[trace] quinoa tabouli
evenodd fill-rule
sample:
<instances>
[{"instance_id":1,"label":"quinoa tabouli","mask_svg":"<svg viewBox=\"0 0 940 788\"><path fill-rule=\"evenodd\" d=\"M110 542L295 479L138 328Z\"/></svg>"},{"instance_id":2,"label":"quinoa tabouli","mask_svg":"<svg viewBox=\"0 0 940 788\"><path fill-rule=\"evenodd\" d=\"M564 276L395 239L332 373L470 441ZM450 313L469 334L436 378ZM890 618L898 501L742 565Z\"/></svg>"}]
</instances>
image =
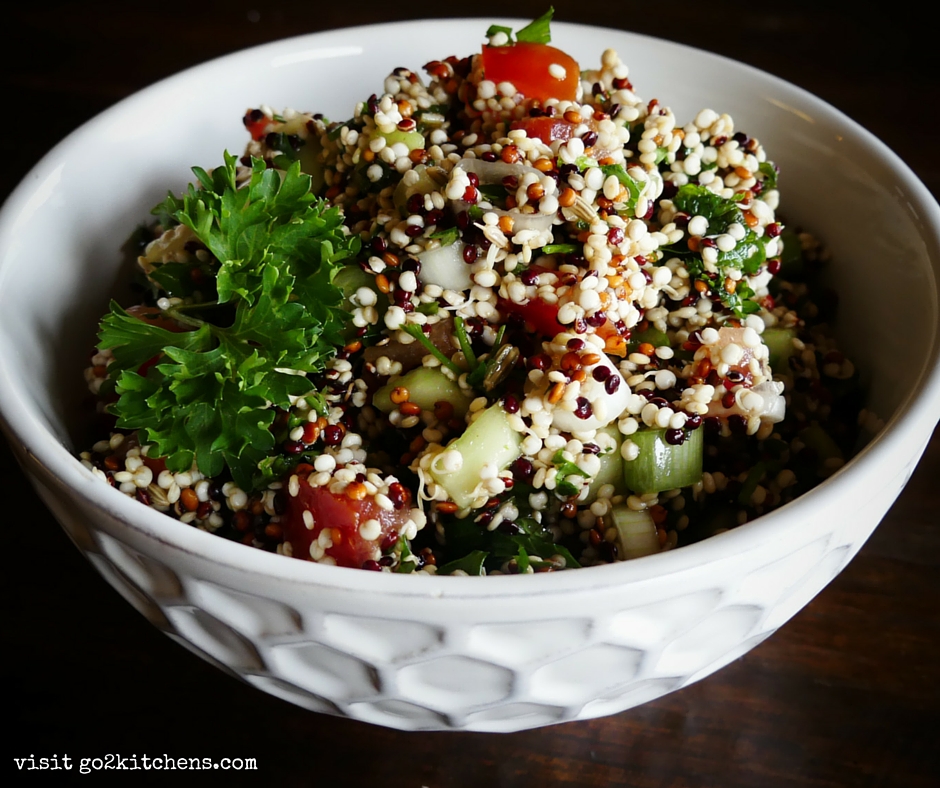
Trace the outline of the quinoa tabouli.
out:
<instances>
[{"instance_id":1,"label":"quinoa tabouli","mask_svg":"<svg viewBox=\"0 0 940 788\"><path fill-rule=\"evenodd\" d=\"M734 527L784 504L834 472L856 446L861 400L855 370L825 330L835 299L817 280L826 255L815 241L778 218L778 171L757 139L711 108L681 120L660 100L641 100L618 53L604 50L598 68L586 70L550 42L550 12L519 30L492 25L479 52L427 62L423 73L397 67L346 121L264 106L246 112L247 148L210 171L194 167L195 181L182 196L168 195L137 234L139 304L110 306L86 377L108 426L81 462L123 493L188 525L299 559L376 571L474 575L550 571L631 559L675 548Z\"/></svg>"}]
</instances>

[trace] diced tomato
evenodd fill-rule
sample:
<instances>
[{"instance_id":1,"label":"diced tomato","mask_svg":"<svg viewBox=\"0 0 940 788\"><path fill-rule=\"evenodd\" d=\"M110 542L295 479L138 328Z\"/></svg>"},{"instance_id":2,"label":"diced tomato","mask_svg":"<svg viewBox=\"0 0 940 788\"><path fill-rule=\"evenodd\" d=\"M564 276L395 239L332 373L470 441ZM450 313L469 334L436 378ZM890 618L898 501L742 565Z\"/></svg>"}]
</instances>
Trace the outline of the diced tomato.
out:
<instances>
[{"instance_id":1,"label":"diced tomato","mask_svg":"<svg viewBox=\"0 0 940 788\"><path fill-rule=\"evenodd\" d=\"M243 121L253 140L261 140L265 135L267 126L272 121L264 113L258 110L249 110L244 117Z\"/></svg>"},{"instance_id":2,"label":"diced tomato","mask_svg":"<svg viewBox=\"0 0 940 788\"><path fill-rule=\"evenodd\" d=\"M549 117L544 115L537 117L527 117L514 121L510 126L515 129L524 129L530 138L537 138L548 144L556 140L564 142L572 138L576 129L580 124L569 121L562 117ZM599 124L593 117L581 122L591 130L596 132Z\"/></svg>"},{"instance_id":3,"label":"diced tomato","mask_svg":"<svg viewBox=\"0 0 940 788\"><path fill-rule=\"evenodd\" d=\"M167 469L165 458L161 457L154 458L146 457L142 457L143 463L150 468L153 473L154 479L159 476L160 473Z\"/></svg>"},{"instance_id":4,"label":"diced tomato","mask_svg":"<svg viewBox=\"0 0 940 788\"><path fill-rule=\"evenodd\" d=\"M572 101L576 99L580 73L578 63L567 54L550 45L530 42L518 42L511 45L498 47L484 46L482 51L484 77L494 83L509 82L524 96L544 102L551 98ZM563 76L556 76L553 72L563 72Z\"/></svg>"},{"instance_id":5,"label":"diced tomato","mask_svg":"<svg viewBox=\"0 0 940 788\"><path fill-rule=\"evenodd\" d=\"M332 494L327 487L313 487L303 478L299 478L300 489L296 496L287 496L286 511L280 516L285 541L291 544L293 556L311 560L311 544L319 540L322 532L328 532L330 546L324 549L325 555L334 559L337 565L361 569L366 561L380 559L382 541L393 532L400 533L410 517L411 506L388 510L381 508L373 495L366 495L359 500L344 493ZM376 537L368 539L361 534L361 526L371 520L378 521L380 528ZM304 519L304 512L309 512L312 519L308 518L312 527L308 527ZM346 489L351 491L352 485Z\"/></svg>"},{"instance_id":6,"label":"diced tomato","mask_svg":"<svg viewBox=\"0 0 940 788\"><path fill-rule=\"evenodd\" d=\"M557 304L550 304L538 298L531 298L524 304L519 304L506 299L499 299L497 305L499 310L505 314L518 315L537 333L547 338L554 338L557 334L567 330L557 319L559 308Z\"/></svg>"},{"instance_id":7,"label":"diced tomato","mask_svg":"<svg viewBox=\"0 0 940 788\"><path fill-rule=\"evenodd\" d=\"M555 141L567 142L573 137L578 126L584 124L590 131L598 132L599 126L599 121L593 117L575 124L562 116L550 117L544 115L537 117L526 117L512 122L511 128L525 130L527 137L539 139L549 145ZM615 152L603 147L596 141L586 149L587 154L601 162Z\"/></svg>"},{"instance_id":8,"label":"diced tomato","mask_svg":"<svg viewBox=\"0 0 940 788\"><path fill-rule=\"evenodd\" d=\"M536 117L528 117L512 122L512 129L525 129L528 138L536 138L548 144L554 141L568 141L574 134L575 124L560 117L543 116Z\"/></svg>"}]
</instances>

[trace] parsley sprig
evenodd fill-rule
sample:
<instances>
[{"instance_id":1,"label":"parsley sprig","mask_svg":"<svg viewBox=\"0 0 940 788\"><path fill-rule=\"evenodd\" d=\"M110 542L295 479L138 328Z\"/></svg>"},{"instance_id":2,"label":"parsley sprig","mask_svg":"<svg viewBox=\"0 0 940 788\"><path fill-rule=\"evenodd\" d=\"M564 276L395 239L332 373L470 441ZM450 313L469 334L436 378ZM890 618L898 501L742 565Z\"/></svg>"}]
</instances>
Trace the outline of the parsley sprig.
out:
<instances>
[{"instance_id":1,"label":"parsley sprig","mask_svg":"<svg viewBox=\"0 0 940 788\"><path fill-rule=\"evenodd\" d=\"M275 435L271 431L277 408L288 409L294 399L303 396L323 409L324 403L307 375L321 371L342 341L347 315L341 308L343 294L332 282L342 262L357 254L360 239L346 236L339 208L329 208L311 193L311 180L295 161L284 174L255 159L248 184L236 186L236 158L226 153L224 165L210 173L194 167L197 181L182 198L167 198L158 209L191 229L218 262L215 284L219 300L191 309L181 305L166 312L192 330L174 331L136 319L114 303L100 325L100 346L112 349L114 358L104 392L118 395L111 407L120 428L140 430L141 442L154 445L150 455L164 457L170 471L187 471L194 462L202 473L215 478L227 467L238 485L249 492L264 486L276 473Z\"/></svg>"}]
</instances>

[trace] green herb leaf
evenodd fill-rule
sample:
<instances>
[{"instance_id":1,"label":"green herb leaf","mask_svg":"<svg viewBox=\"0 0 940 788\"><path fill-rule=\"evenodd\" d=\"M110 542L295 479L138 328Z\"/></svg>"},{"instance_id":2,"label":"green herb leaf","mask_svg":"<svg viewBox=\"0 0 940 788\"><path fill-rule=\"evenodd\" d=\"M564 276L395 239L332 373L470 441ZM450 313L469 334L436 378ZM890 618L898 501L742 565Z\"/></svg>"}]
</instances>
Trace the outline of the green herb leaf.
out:
<instances>
[{"instance_id":1,"label":"green herb leaf","mask_svg":"<svg viewBox=\"0 0 940 788\"><path fill-rule=\"evenodd\" d=\"M636 204L641 192L641 187L639 183L631 177L621 165L605 165L600 168L606 178L613 175L618 179L621 185L625 187L630 196L626 204L626 211L632 214L636 207Z\"/></svg>"},{"instance_id":2,"label":"green herb leaf","mask_svg":"<svg viewBox=\"0 0 940 788\"><path fill-rule=\"evenodd\" d=\"M734 248L726 252L719 252L717 263L721 268L735 268L743 270L747 275L754 275L767 258L764 250L765 242L763 238L758 238L753 231L748 230L744 238L737 242Z\"/></svg>"},{"instance_id":3,"label":"green herb leaf","mask_svg":"<svg viewBox=\"0 0 940 788\"><path fill-rule=\"evenodd\" d=\"M715 281L714 268L722 280L732 271L740 271L748 276L756 274L766 259L766 239L756 235L753 230L746 229L744 237L738 240L731 250L719 253L710 278L706 274L706 267L700 254L690 253L687 248L673 250L683 261L692 278L705 281L718 292L723 304L740 318L759 310L759 305L751 299L755 293L743 279L737 282L735 293L727 293L721 285ZM738 204L743 195L736 195L731 199L724 198L699 185L687 184L680 188L673 201L677 209L693 216L703 216L707 222L706 237L713 237L725 233L730 225L736 223L746 228L743 214Z\"/></svg>"},{"instance_id":4,"label":"green herb leaf","mask_svg":"<svg viewBox=\"0 0 940 788\"><path fill-rule=\"evenodd\" d=\"M519 42L547 44L551 42L550 23L555 11L551 6L547 12L518 31L515 37ZM493 24L486 30L486 37L491 38L501 33L506 36L508 45L515 43L512 29L505 26Z\"/></svg>"},{"instance_id":5,"label":"green herb leaf","mask_svg":"<svg viewBox=\"0 0 940 788\"><path fill-rule=\"evenodd\" d=\"M550 29L550 25L554 12L553 7L550 7L547 12L517 32L516 36L518 41L532 43L548 44L551 40Z\"/></svg>"},{"instance_id":6,"label":"green herb leaf","mask_svg":"<svg viewBox=\"0 0 940 788\"><path fill-rule=\"evenodd\" d=\"M563 450L558 450L553 458L553 463L557 470L560 477L565 478L571 475L577 475L583 478L591 478L589 474L574 463L565 459Z\"/></svg>"},{"instance_id":7,"label":"green herb leaf","mask_svg":"<svg viewBox=\"0 0 940 788\"><path fill-rule=\"evenodd\" d=\"M270 148L277 151L282 155L290 162L295 161L298 157L298 151L294 149L287 134L280 132L276 132L267 135L264 140L265 144Z\"/></svg>"},{"instance_id":8,"label":"green herb leaf","mask_svg":"<svg viewBox=\"0 0 940 788\"><path fill-rule=\"evenodd\" d=\"M288 409L294 397L309 396L314 404L323 403L306 374L321 371L341 341L348 316L342 308L343 294L332 282L342 262L358 252L359 238L345 236L338 209L329 208L310 193L310 179L295 162L283 176L254 159L249 184L235 189L235 157L225 153L225 165L210 173L193 168L201 188L190 186L175 217L190 228L220 262L216 283L221 308L198 310L215 320L196 318L183 306L167 312L194 326L193 331L173 332L132 317L115 305L101 323L100 346L112 348L115 360L109 368L109 381L119 399L110 406L121 428L140 430L142 442L155 445L153 456L164 456L171 471L188 470L193 461L206 476L218 476L227 466L237 484L250 493L272 480L276 465L268 455L276 443L270 428L277 408ZM168 270L166 284L180 273Z\"/></svg>"},{"instance_id":9,"label":"green herb leaf","mask_svg":"<svg viewBox=\"0 0 940 788\"><path fill-rule=\"evenodd\" d=\"M481 576L485 574L484 565L484 561L488 557L488 553L483 551L473 551L468 554L456 560L449 562L438 568L436 575L448 575L453 574L456 570L461 570L472 576Z\"/></svg>"},{"instance_id":10,"label":"green herb leaf","mask_svg":"<svg viewBox=\"0 0 940 788\"><path fill-rule=\"evenodd\" d=\"M514 42L513 36L513 32L511 28L494 24L489 27L486 32L486 37L491 38L501 33L505 34L507 37L509 45Z\"/></svg>"},{"instance_id":11,"label":"green herb leaf","mask_svg":"<svg viewBox=\"0 0 940 788\"><path fill-rule=\"evenodd\" d=\"M202 293L203 300L211 300L215 298L215 291L214 274L206 264L174 263L170 262L157 266L148 274L148 278L171 297L189 297L198 290ZM193 277L195 271L201 272L201 283L197 284Z\"/></svg>"},{"instance_id":12,"label":"green herb leaf","mask_svg":"<svg viewBox=\"0 0 940 788\"><path fill-rule=\"evenodd\" d=\"M445 247L454 244L458 239L460 235L460 230L456 227L449 228L443 229L430 234L429 238L440 240L441 246Z\"/></svg>"},{"instance_id":13,"label":"green herb leaf","mask_svg":"<svg viewBox=\"0 0 940 788\"><path fill-rule=\"evenodd\" d=\"M532 555L545 559L555 555L563 556L568 567L576 568L580 565L564 546L554 542L550 531L545 530L532 519L523 517L515 521L522 533L510 535L498 530L490 531L469 519L445 522L445 555L453 561L457 561L476 551L487 554L486 565L490 570L500 569L505 562L518 558L523 550L530 561Z\"/></svg>"},{"instance_id":14,"label":"green herb leaf","mask_svg":"<svg viewBox=\"0 0 940 788\"><path fill-rule=\"evenodd\" d=\"M410 548L409 542L404 536L400 536L396 548L399 554L399 562L395 570L398 573L411 573L415 571L417 567L416 561Z\"/></svg>"},{"instance_id":15,"label":"green herb leaf","mask_svg":"<svg viewBox=\"0 0 940 788\"><path fill-rule=\"evenodd\" d=\"M579 171L583 172L592 167L597 167L598 163L596 159L586 155L581 155L573 162ZM565 163L559 159L558 161L559 167Z\"/></svg>"},{"instance_id":16,"label":"green herb leaf","mask_svg":"<svg viewBox=\"0 0 940 788\"><path fill-rule=\"evenodd\" d=\"M735 222L744 224L743 216L739 207L731 200L726 199L702 186L695 184L686 184L680 188L673 200L677 210L687 213L691 216L702 215L708 222L707 236L714 236L725 232L730 225Z\"/></svg>"},{"instance_id":17,"label":"green herb leaf","mask_svg":"<svg viewBox=\"0 0 940 788\"><path fill-rule=\"evenodd\" d=\"M175 196L170 192L165 199L151 210L151 214L156 216L161 227L165 230L172 228L178 224L175 215L182 207L182 199Z\"/></svg>"},{"instance_id":18,"label":"green herb leaf","mask_svg":"<svg viewBox=\"0 0 940 788\"><path fill-rule=\"evenodd\" d=\"M504 206L508 192L505 186L498 184L480 184L477 188L480 194L489 202L498 207Z\"/></svg>"},{"instance_id":19,"label":"green herb leaf","mask_svg":"<svg viewBox=\"0 0 940 788\"><path fill-rule=\"evenodd\" d=\"M776 165L772 162L767 161L759 163L759 172L764 175L764 184L765 188L776 189L778 180L778 171Z\"/></svg>"}]
</instances>

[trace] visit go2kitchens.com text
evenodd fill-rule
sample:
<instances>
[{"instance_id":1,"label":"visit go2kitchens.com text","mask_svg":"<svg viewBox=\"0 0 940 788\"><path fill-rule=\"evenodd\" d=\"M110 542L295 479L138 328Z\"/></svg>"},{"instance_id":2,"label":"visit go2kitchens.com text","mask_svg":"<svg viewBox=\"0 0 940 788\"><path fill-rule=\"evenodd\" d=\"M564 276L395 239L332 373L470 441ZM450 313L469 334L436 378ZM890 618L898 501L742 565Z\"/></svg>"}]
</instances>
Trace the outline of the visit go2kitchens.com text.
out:
<instances>
[{"instance_id":1,"label":"visit go2kitchens.com text","mask_svg":"<svg viewBox=\"0 0 940 788\"><path fill-rule=\"evenodd\" d=\"M207 757L174 757L164 754L155 756L147 755L121 755L112 753L96 757L85 757L77 758L67 755L38 756L31 754L25 757L13 757L15 769L22 772L39 771L43 772L64 770L87 774L112 771L188 771L216 770L221 771L249 771L258 769L257 759L236 757L215 759Z\"/></svg>"}]
</instances>

